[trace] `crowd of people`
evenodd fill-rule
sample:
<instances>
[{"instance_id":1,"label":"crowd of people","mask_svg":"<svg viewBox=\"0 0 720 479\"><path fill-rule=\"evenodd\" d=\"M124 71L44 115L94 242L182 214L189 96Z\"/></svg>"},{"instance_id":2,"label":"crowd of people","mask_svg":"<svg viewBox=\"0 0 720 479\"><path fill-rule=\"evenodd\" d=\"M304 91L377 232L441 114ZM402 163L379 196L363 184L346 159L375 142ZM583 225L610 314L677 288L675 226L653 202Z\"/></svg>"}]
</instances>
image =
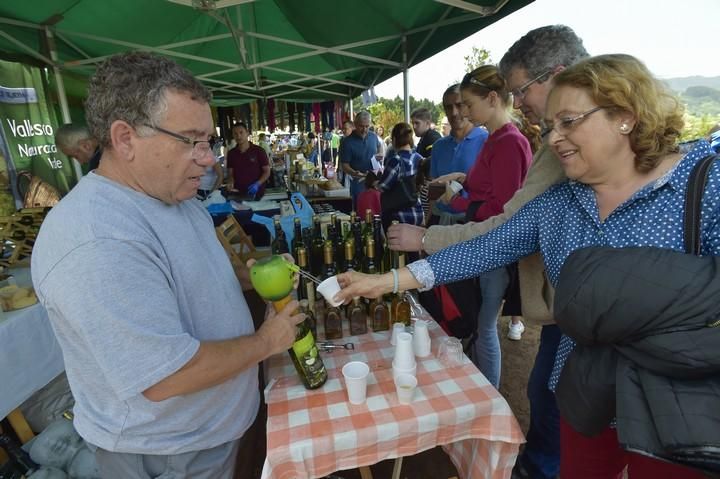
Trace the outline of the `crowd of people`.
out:
<instances>
[{"instance_id":1,"label":"crowd of people","mask_svg":"<svg viewBox=\"0 0 720 479\"><path fill-rule=\"evenodd\" d=\"M554 25L532 30L515 42L497 64L478 67L442 93L448 135L435 131L428 110L413 111L410 122L389 126L389 144L366 110L343 124L343 136L332 134L325 140L331 160L335 150L356 209L370 208L381 216L390 249L428 255L386 275L341 273L339 299L374 298L401 290L429 290L452 282L471 281L482 300L474 323L475 339L467 353L496 388L502 379L497 321L504 299L510 314L543 326L528 385L530 424L526 444L513 470L513 478L640 478L703 477L697 470L672 462L672 453L651 441L628 443L629 433L610 419L595 436L584 434L583 419L594 411L558 409L558 397L587 379L575 364L577 352L592 347L554 323L553 294L566 273L563 266L575 251L594 246L684 251L683 213L687 180L694 166L714 150L702 139L680 154L678 142L683 126L682 106L637 58L622 54L590 56L576 33L566 26ZM271 311L256 331L242 291L250 287L246 275L235 273L216 238L211 219L194 196L218 185L217 155L213 151L215 131L206 87L173 61L150 53L138 52L110 56L91 79L86 106L87 131L59 130L58 145L83 140L82 148L65 152L83 161L100 160L47 217L36 242L32 265L33 282L62 348L69 382L75 397L75 426L84 439L94 446L102 477L158 477L233 478L238 450L249 448L259 406L258 363L291 347L299 320L294 301L277 313ZM237 145L226 154L231 189L259 195L270 174L267 137L253 145L248 127L240 122L231 129ZM720 166L713 164L700 205L700 255L709 259L720 254L718 209ZM678 428L692 430L704 418L674 417ZM517 319L511 323L509 337L519 340L524 325ZM624 338L615 338L601 347L627 346ZM641 428L649 425L623 421L623 427ZM681 444L682 448L703 448L714 444ZM610 281L632 281L621 274ZM673 377L675 383L697 378Z\"/></svg>"}]
</instances>

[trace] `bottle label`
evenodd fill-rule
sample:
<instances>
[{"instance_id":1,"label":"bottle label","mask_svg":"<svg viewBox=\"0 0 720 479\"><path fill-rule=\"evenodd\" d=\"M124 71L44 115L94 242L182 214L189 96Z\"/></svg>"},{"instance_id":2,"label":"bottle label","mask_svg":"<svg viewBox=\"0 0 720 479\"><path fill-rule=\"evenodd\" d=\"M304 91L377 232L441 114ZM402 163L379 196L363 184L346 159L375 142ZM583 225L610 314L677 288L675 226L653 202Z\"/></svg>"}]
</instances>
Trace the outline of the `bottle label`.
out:
<instances>
[{"instance_id":1,"label":"bottle label","mask_svg":"<svg viewBox=\"0 0 720 479\"><path fill-rule=\"evenodd\" d=\"M317 355L317 351L315 347L315 341L311 331L309 331L304 337L300 339L295 341L292 348L297 358L302 361L305 361L305 356L314 351L315 355L313 356L316 357Z\"/></svg>"}]
</instances>

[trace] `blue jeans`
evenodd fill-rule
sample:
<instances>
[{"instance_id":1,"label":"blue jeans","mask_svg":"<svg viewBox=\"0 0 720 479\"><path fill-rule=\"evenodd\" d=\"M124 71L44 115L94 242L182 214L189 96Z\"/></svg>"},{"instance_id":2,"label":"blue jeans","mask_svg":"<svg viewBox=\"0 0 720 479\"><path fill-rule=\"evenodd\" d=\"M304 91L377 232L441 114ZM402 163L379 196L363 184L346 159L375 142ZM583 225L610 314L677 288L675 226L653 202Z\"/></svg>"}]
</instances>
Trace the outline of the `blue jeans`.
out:
<instances>
[{"instance_id":1,"label":"blue jeans","mask_svg":"<svg viewBox=\"0 0 720 479\"><path fill-rule=\"evenodd\" d=\"M523 454L518 458L518 462L530 473L530 477L542 479L554 478L559 474L560 464L560 436L559 413L554 394L549 390L548 382L553 366L561 335L559 328L555 325L547 325L542 327L538 352L528 381L527 394L530 406L530 424L527 436L527 441Z\"/></svg>"},{"instance_id":2,"label":"blue jeans","mask_svg":"<svg viewBox=\"0 0 720 479\"><path fill-rule=\"evenodd\" d=\"M473 346L473 362L495 388L499 388L501 365L501 352L497 326L498 317L506 289L509 282L509 276L506 268L502 267L485 273L479 276L480 291L482 300L482 304L478 314L477 337Z\"/></svg>"}]
</instances>

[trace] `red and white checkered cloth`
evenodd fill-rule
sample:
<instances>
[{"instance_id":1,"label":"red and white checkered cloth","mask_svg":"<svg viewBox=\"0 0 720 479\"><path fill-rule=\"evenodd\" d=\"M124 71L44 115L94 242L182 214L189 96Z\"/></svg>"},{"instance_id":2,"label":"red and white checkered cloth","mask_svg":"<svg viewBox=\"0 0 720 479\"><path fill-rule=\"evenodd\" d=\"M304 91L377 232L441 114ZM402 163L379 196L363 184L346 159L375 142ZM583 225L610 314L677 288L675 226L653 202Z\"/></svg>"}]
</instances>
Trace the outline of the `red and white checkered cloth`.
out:
<instances>
[{"instance_id":1,"label":"red and white checkered cloth","mask_svg":"<svg viewBox=\"0 0 720 479\"><path fill-rule=\"evenodd\" d=\"M321 354L329 374L326 384L318 390L306 390L301 383L287 353L270 358L267 378L271 378L264 393L268 405L267 452L262 479L306 479L322 477L335 471L371 465L386 459L413 455L439 445L443 446L463 479L509 478L518 453L519 446L524 440L521 430L508 404L469 360L459 367L445 368L437 359L438 345L446 333L430 318L429 327L432 343L432 354L426 358L418 358L417 373L418 387L411 405L400 405L397 400L391 366L395 348L390 344L390 331L343 338L334 343L354 342L355 351L340 350ZM342 365L355 360L365 361L370 367L366 404L352 405L348 402L341 371Z\"/></svg>"}]
</instances>

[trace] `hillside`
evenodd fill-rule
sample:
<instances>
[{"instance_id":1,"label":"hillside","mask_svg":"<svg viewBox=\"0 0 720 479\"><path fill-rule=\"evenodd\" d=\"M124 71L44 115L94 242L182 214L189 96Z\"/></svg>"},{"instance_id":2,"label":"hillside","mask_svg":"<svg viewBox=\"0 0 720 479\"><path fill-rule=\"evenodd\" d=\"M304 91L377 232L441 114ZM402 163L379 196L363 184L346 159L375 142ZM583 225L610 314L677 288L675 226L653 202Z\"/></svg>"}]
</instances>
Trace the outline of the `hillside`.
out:
<instances>
[{"instance_id":1,"label":"hillside","mask_svg":"<svg viewBox=\"0 0 720 479\"><path fill-rule=\"evenodd\" d=\"M689 114L700 117L707 116L715 117L720 116L720 76L714 77L691 76L691 77L674 78L662 80L673 90L678 93L685 104Z\"/></svg>"}]
</instances>

